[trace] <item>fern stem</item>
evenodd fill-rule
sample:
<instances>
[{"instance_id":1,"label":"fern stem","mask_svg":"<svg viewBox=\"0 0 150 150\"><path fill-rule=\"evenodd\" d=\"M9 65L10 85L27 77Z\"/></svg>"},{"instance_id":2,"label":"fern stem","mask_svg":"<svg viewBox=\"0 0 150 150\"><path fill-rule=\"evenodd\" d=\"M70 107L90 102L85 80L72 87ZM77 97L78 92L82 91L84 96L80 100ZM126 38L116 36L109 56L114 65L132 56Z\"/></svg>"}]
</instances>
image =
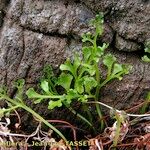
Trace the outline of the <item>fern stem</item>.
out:
<instances>
[{"instance_id":1,"label":"fern stem","mask_svg":"<svg viewBox=\"0 0 150 150\"><path fill-rule=\"evenodd\" d=\"M2 98L4 98L4 99L17 106L25 110L30 113L34 116L40 121L42 122L53 130L66 142L67 141L64 135L57 129L51 124L42 117L29 107L27 106L23 103L18 102L6 96Z\"/></svg>"},{"instance_id":2,"label":"fern stem","mask_svg":"<svg viewBox=\"0 0 150 150\"><path fill-rule=\"evenodd\" d=\"M81 119L90 126L93 127L93 125L84 117L80 114L75 111L72 107L68 107L64 102L64 105L74 114L78 116L76 117L79 117Z\"/></svg>"}]
</instances>

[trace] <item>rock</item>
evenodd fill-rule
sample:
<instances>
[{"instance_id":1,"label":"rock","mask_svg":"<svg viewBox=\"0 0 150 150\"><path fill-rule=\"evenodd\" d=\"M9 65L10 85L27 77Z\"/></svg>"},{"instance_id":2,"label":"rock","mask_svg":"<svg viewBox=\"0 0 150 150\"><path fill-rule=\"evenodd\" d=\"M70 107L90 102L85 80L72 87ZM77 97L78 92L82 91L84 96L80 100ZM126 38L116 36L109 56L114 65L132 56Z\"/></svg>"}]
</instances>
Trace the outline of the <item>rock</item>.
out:
<instances>
[{"instance_id":1,"label":"rock","mask_svg":"<svg viewBox=\"0 0 150 150\"><path fill-rule=\"evenodd\" d=\"M104 26L104 30L102 36L101 38L100 36L101 41L106 43L111 44L113 41L114 36L114 32L113 31L109 25L105 23Z\"/></svg>"},{"instance_id":2,"label":"rock","mask_svg":"<svg viewBox=\"0 0 150 150\"><path fill-rule=\"evenodd\" d=\"M63 60L64 48L65 50L66 43L66 39L64 38L47 36L42 34L43 33L36 33L31 31L25 30L21 27L15 24L11 25L12 24L7 24L3 30L2 34L2 38L0 40L1 57L0 61L1 69L6 71L7 73L5 78L7 79L7 85L10 85L12 81L13 81L18 78L26 78L26 81L30 83L36 83L37 79L41 76L41 72L45 64L49 64L53 66L54 68L58 67Z\"/></svg>"},{"instance_id":3,"label":"rock","mask_svg":"<svg viewBox=\"0 0 150 150\"><path fill-rule=\"evenodd\" d=\"M148 40L150 39L150 1L148 0L145 1L141 0L131 0L133 1L127 0L116 0L112 1L108 0L100 0L102 1L94 0L87 0L86 2L82 0L81 0L84 4L93 10L95 10L98 12L99 12L103 11L105 15L105 20L113 30L115 32L119 35L125 40L126 40L127 46L122 50L127 50L128 52L128 43L130 46L133 41L138 45L139 43L143 43L143 44ZM134 45L132 50L131 48L130 51L135 51L135 46ZM142 49L137 48L136 50L140 50Z\"/></svg>"},{"instance_id":4,"label":"rock","mask_svg":"<svg viewBox=\"0 0 150 150\"><path fill-rule=\"evenodd\" d=\"M123 51L127 51L128 52L140 50L142 49L141 45L135 42L128 40L125 39L117 34L116 37L115 42L115 46L118 50Z\"/></svg>"},{"instance_id":5,"label":"rock","mask_svg":"<svg viewBox=\"0 0 150 150\"><path fill-rule=\"evenodd\" d=\"M4 17L7 11L7 6L9 5L10 1L11 0L0 0L0 29L3 23Z\"/></svg>"},{"instance_id":6,"label":"rock","mask_svg":"<svg viewBox=\"0 0 150 150\"><path fill-rule=\"evenodd\" d=\"M93 13L86 8L79 4L76 4L71 2L66 5L64 0L48 1L29 0L24 2L24 5L22 14L20 18L21 26L33 30L37 30L41 32L48 33L55 33L64 35L68 35L71 34L75 36L76 35L81 35L84 31L88 29L87 26L89 19L93 17Z\"/></svg>"}]
</instances>

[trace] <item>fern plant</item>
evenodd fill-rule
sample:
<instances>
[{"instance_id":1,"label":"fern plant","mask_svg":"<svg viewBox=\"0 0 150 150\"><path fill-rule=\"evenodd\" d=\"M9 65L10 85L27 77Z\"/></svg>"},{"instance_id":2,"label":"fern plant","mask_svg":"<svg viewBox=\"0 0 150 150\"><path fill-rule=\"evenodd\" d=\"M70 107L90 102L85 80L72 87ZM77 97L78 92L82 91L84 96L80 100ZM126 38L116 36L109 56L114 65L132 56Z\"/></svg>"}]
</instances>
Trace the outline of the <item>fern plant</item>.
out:
<instances>
[{"instance_id":1,"label":"fern plant","mask_svg":"<svg viewBox=\"0 0 150 150\"><path fill-rule=\"evenodd\" d=\"M86 105L87 100L91 100L98 101L99 99L100 89L113 79L117 79L122 80L123 75L128 74L132 66L117 63L116 57L111 54L105 54L105 50L108 48L108 44L104 43L100 46L97 42L98 37L102 35L103 31L103 27L104 19L102 14L98 14L95 18L90 21L90 25L95 29L95 33L93 34L89 32L82 35L82 42L85 44L82 48L82 54L81 58L76 52L73 56L74 56L72 61L69 57L62 65L61 63L60 68L61 74L57 77L52 73L52 68L49 68L49 74L46 79L42 80L40 84L41 89L40 93L36 92L33 88L28 89L26 93L29 98L34 100L34 103L40 103L45 100L49 100L48 107L49 109L53 109L56 107L62 107L63 105L70 109L74 113L76 113L71 104L75 101ZM102 71L99 66L101 61L105 67L106 65L107 72L107 76L102 78ZM93 124L84 117L77 113L78 117L79 117L91 126ZM102 116L100 108L98 104L96 104L96 108L98 116L102 119ZM63 88L62 92L57 91L59 86ZM101 126L103 126L103 121L101 121Z\"/></svg>"}]
</instances>

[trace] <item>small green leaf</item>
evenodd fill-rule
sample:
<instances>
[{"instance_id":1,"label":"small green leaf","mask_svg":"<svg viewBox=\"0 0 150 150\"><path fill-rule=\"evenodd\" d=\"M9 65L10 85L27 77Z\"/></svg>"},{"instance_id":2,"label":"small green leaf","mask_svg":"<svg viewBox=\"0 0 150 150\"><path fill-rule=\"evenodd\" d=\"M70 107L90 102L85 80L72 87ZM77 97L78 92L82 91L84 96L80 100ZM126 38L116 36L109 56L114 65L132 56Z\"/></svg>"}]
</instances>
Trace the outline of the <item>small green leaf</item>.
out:
<instances>
[{"instance_id":1,"label":"small green leaf","mask_svg":"<svg viewBox=\"0 0 150 150\"><path fill-rule=\"evenodd\" d=\"M16 99L20 101L22 101L23 97L22 99L23 95L23 89L24 91L23 87L24 89L25 80L24 79L21 79L17 80L15 83L14 81L14 85L17 89L17 92L15 96Z\"/></svg>"},{"instance_id":2,"label":"small green leaf","mask_svg":"<svg viewBox=\"0 0 150 150\"><path fill-rule=\"evenodd\" d=\"M83 78L81 78L77 80L76 79L75 88L81 95L84 91L83 82Z\"/></svg>"},{"instance_id":3,"label":"small green leaf","mask_svg":"<svg viewBox=\"0 0 150 150\"><path fill-rule=\"evenodd\" d=\"M145 50L144 48L145 52L150 53L150 41L146 43L145 44Z\"/></svg>"},{"instance_id":4,"label":"small green leaf","mask_svg":"<svg viewBox=\"0 0 150 150\"><path fill-rule=\"evenodd\" d=\"M91 33L89 31L88 33L84 33L82 36L82 42L91 42L92 44L93 40L92 42L93 37Z\"/></svg>"},{"instance_id":5,"label":"small green leaf","mask_svg":"<svg viewBox=\"0 0 150 150\"><path fill-rule=\"evenodd\" d=\"M69 71L74 77L75 75L75 74L73 66L71 63L70 59L68 58L65 63L60 65L60 70L65 71Z\"/></svg>"},{"instance_id":6,"label":"small green leaf","mask_svg":"<svg viewBox=\"0 0 150 150\"><path fill-rule=\"evenodd\" d=\"M59 76L57 84L61 86L67 91L70 89L71 84L73 77L72 75L63 73Z\"/></svg>"},{"instance_id":7,"label":"small green leaf","mask_svg":"<svg viewBox=\"0 0 150 150\"><path fill-rule=\"evenodd\" d=\"M61 107L62 105L62 101L61 100L53 101L51 100L50 102L49 100L48 109L52 109L51 110L55 108L56 107Z\"/></svg>"},{"instance_id":8,"label":"small green leaf","mask_svg":"<svg viewBox=\"0 0 150 150\"><path fill-rule=\"evenodd\" d=\"M71 105L70 104L74 98L75 99L79 97L79 96L76 90L74 89L70 89L67 93L67 95L65 97L67 105Z\"/></svg>"},{"instance_id":9,"label":"small green leaf","mask_svg":"<svg viewBox=\"0 0 150 150\"><path fill-rule=\"evenodd\" d=\"M110 76L112 69L113 65L116 61L116 59L112 54L108 54L104 57L103 62L106 67L107 65L108 71L108 76Z\"/></svg>"},{"instance_id":10,"label":"small green leaf","mask_svg":"<svg viewBox=\"0 0 150 150\"><path fill-rule=\"evenodd\" d=\"M92 53L92 47L84 47L82 48L84 59L84 60L86 63L89 59Z\"/></svg>"},{"instance_id":11,"label":"small green leaf","mask_svg":"<svg viewBox=\"0 0 150 150\"><path fill-rule=\"evenodd\" d=\"M96 72L96 71L93 65L86 64L82 64L82 66L85 68L83 69L91 75L89 76L94 76Z\"/></svg>"},{"instance_id":12,"label":"small green leaf","mask_svg":"<svg viewBox=\"0 0 150 150\"><path fill-rule=\"evenodd\" d=\"M123 71L123 69L122 64L116 64L118 63L114 64L114 67L112 72L112 76L113 76L118 73L122 71Z\"/></svg>"},{"instance_id":13,"label":"small green leaf","mask_svg":"<svg viewBox=\"0 0 150 150\"><path fill-rule=\"evenodd\" d=\"M96 15L95 19L93 19L90 21L90 25L94 26L96 29L96 33L99 33L97 34L102 35L103 31L104 17L103 13L100 13Z\"/></svg>"},{"instance_id":14,"label":"small green leaf","mask_svg":"<svg viewBox=\"0 0 150 150\"><path fill-rule=\"evenodd\" d=\"M142 57L142 60L146 62L150 62L150 58L146 55Z\"/></svg>"},{"instance_id":15,"label":"small green leaf","mask_svg":"<svg viewBox=\"0 0 150 150\"><path fill-rule=\"evenodd\" d=\"M117 79L122 80L122 75L128 74L129 72L132 68L130 65L116 64L118 63L114 64L114 66L111 76L111 78L119 78Z\"/></svg>"},{"instance_id":16,"label":"small green leaf","mask_svg":"<svg viewBox=\"0 0 150 150\"><path fill-rule=\"evenodd\" d=\"M96 52L97 56L99 56L100 57L104 55L105 48L106 49L107 49L109 45L110 44L103 43L103 46L102 47L100 46L97 47L97 54Z\"/></svg>"},{"instance_id":17,"label":"small green leaf","mask_svg":"<svg viewBox=\"0 0 150 150\"><path fill-rule=\"evenodd\" d=\"M146 47L145 50L145 52L150 53L150 47Z\"/></svg>"},{"instance_id":18,"label":"small green leaf","mask_svg":"<svg viewBox=\"0 0 150 150\"><path fill-rule=\"evenodd\" d=\"M146 43L145 44L145 49L144 50L145 52L150 54L150 41ZM142 58L142 60L146 62L150 62L150 57L146 55L145 54Z\"/></svg>"},{"instance_id":19,"label":"small green leaf","mask_svg":"<svg viewBox=\"0 0 150 150\"><path fill-rule=\"evenodd\" d=\"M95 56L94 58L93 56L93 60L97 63L99 62L100 58L99 56Z\"/></svg>"},{"instance_id":20,"label":"small green leaf","mask_svg":"<svg viewBox=\"0 0 150 150\"><path fill-rule=\"evenodd\" d=\"M38 104L42 102L43 98L39 98L39 99L34 100L34 104Z\"/></svg>"},{"instance_id":21,"label":"small green leaf","mask_svg":"<svg viewBox=\"0 0 150 150\"><path fill-rule=\"evenodd\" d=\"M84 103L88 101L87 95L81 95L78 99L79 102Z\"/></svg>"},{"instance_id":22,"label":"small green leaf","mask_svg":"<svg viewBox=\"0 0 150 150\"><path fill-rule=\"evenodd\" d=\"M42 98L42 95L41 95L36 92L35 91L33 88L29 88L26 93L26 94L28 97L29 98L40 98L38 99Z\"/></svg>"},{"instance_id":23,"label":"small green leaf","mask_svg":"<svg viewBox=\"0 0 150 150\"><path fill-rule=\"evenodd\" d=\"M111 54L107 54L104 58L103 62L105 66L106 64L107 68L112 68L112 66L114 63L115 61L116 63L116 58Z\"/></svg>"},{"instance_id":24,"label":"small green leaf","mask_svg":"<svg viewBox=\"0 0 150 150\"><path fill-rule=\"evenodd\" d=\"M91 65L90 67L89 65L89 69L88 67L86 71L90 74L90 76L94 76L96 72L95 68L93 68L95 67Z\"/></svg>"},{"instance_id":25,"label":"small green leaf","mask_svg":"<svg viewBox=\"0 0 150 150\"><path fill-rule=\"evenodd\" d=\"M25 83L25 80L24 79L21 79L17 80L15 83L14 81L14 86L18 88L18 89L22 89Z\"/></svg>"},{"instance_id":26,"label":"small green leaf","mask_svg":"<svg viewBox=\"0 0 150 150\"><path fill-rule=\"evenodd\" d=\"M81 60L78 54L76 52L74 56L73 69L75 74L77 75L77 73L78 69L81 64Z\"/></svg>"},{"instance_id":27,"label":"small green leaf","mask_svg":"<svg viewBox=\"0 0 150 150\"><path fill-rule=\"evenodd\" d=\"M94 77L85 76L84 78L84 82L85 90L89 95L91 91L91 90L97 86L97 82L94 78Z\"/></svg>"},{"instance_id":28,"label":"small green leaf","mask_svg":"<svg viewBox=\"0 0 150 150\"><path fill-rule=\"evenodd\" d=\"M42 81L41 82L41 87L44 92L48 94L50 93L49 88L48 82L44 80Z\"/></svg>"},{"instance_id":29,"label":"small green leaf","mask_svg":"<svg viewBox=\"0 0 150 150\"><path fill-rule=\"evenodd\" d=\"M101 57L104 53L104 49L103 51L102 47L98 46L97 49L97 53L95 54L99 57Z\"/></svg>"}]
</instances>

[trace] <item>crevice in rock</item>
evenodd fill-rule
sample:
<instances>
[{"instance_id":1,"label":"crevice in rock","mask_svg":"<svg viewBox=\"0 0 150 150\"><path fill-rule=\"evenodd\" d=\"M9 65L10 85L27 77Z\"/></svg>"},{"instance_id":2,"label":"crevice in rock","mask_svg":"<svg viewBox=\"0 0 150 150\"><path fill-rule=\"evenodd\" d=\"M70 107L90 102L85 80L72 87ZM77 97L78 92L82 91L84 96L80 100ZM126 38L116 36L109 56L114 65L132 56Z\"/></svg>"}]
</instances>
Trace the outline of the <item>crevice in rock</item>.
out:
<instances>
[{"instance_id":1,"label":"crevice in rock","mask_svg":"<svg viewBox=\"0 0 150 150\"><path fill-rule=\"evenodd\" d=\"M82 2L80 0L77 0L73 1L77 4Z\"/></svg>"},{"instance_id":2,"label":"crevice in rock","mask_svg":"<svg viewBox=\"0 0 150 150\"><path fill-rule=\"evenodd\" d=\"M74 39L74 37L71 33L66 35L67 34L61 34L57 32L59 31L51 32L43 32L37 29L33 29L29 27L25 27L21 25L20 25L23 29L24 27L24 30L32 31L33 32L45 35L45 36L49 36L62 38L71 39L69 38Z\"/></svg>"},{"instance_id":3,"label":"crevice in rock","mask_svg":"<svg viewBox=\"0 0 150 150\"><path fill-rule=\"evenodd\" d=\"M143 49L144 51L143 47L143 43L141 42L136 41L138 40L131 39L127 39L123 36L119 34L118 35L117 30L116 32L117 34L115 35L114 39L115 39L114 43L113 43L116 48L121 51L132 52L136 51L140 51L140 53Z\"/></svg>"},{"instance_id":4,"label":"crevice in rock","mask_svg":"<svg viewBox=\"0 0 150 150\"><path fill-rule=\"evenodd\" d=\"M116 40L116 36L117 32L115 30L114 32L111 26L110 27L114 33L113 34L113 38L111 39L113 39L110 45L110 47L113 47L111 48L116 49L115 44Z\"/></svg>"},{"instance_id":5,"label":"crevice in rock","mask_svg":"<svg viewBox=\"0 0 150 150\"><path fill-rule=\"evenodd\" d=\"M119 34L120 37L127 41L132 42L139 44L141 44L141 42L139 42L135 39L126 38L123 36Z\"/></svg>"},{"instance_id":6,"label":"crevice in rock","mask_svg":"<svg viewBox=\"0 0 150 150\"><path fill-rule=\"evenodd\" d=\"M5 13L3 10L0 10L0 29L3 25Z\"/></svg>"},{"instance_id":7,"label":"crevice in rock","mask_svg":"<svg viewBox=\"0 0 150 150\"><path fill-rule=\"evenodd\" d=\"M24 59L25 49L25 44L24 33L24 29L23 27L22 34L22 42L23 46L22 44L22 51L23 49L22 53L20 57L20 62L19 60L20 63L18 64L17 71L18 74L18 70L22 61L23 57Z\"/></svg>"},{"instance_id":8,"label":"crevice in rock","mask_svg":"<svg viewBox=\"0 0 150 150\"><path fill-rule=\"evenodd\" d=\"M11 1L12 0L5 0L1 2L4 4L0 4L1 5L5 5L3 6L2 6L2 10L0 10L0 21L1 19L0 26L0 32L2 30L4 23L7 18L6 17L9 5Z\"/></svg>"}]
</instances>

